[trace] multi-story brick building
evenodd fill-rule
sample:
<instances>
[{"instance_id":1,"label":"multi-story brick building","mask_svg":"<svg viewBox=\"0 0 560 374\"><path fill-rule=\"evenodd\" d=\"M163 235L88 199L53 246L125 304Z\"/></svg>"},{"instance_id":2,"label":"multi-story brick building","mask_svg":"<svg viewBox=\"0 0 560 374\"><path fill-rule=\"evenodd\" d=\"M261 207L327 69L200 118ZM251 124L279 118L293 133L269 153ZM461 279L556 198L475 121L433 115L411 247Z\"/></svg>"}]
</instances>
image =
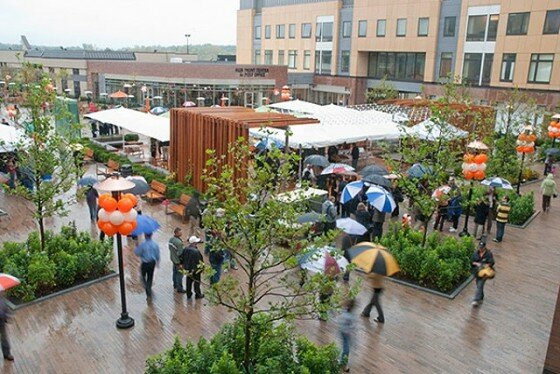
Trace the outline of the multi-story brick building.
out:
<instances>
[{"instance_id":1,"label":"multi-story brick building","mask_svg":"<svg viewBox=\"0 0 560 374\"><path fill-rule=\"evenodd\" d=\"M237 62L244 63L287 65L289 82L295 96L319 103L341 103L356 104L364 102L366 90L374 86L385 77L399 92L402 97L415 96L422 92L429 96L441 93L441 82L451 77L462 76L472 86L475 97L482 102L493 102L501 90L516 87L532 92L542 106L560 106L560 0L270 0L241 0L238 15Z\"/></svg>"}]
</instances>

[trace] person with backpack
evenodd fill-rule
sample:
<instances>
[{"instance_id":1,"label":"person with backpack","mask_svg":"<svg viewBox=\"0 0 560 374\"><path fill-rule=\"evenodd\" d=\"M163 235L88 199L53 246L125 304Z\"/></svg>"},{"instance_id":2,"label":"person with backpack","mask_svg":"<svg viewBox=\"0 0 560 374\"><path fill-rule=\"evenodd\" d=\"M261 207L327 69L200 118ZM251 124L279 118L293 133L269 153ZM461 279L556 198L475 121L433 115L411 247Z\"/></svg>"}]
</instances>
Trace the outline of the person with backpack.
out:
<instances>
[{"instance_id":1,"label":"person with backpack","mask_svg":"<svg viewBox=\"0 0 560 374\"><path fill-rule=\"evenodd\" d=\"M336 230L336 224L337 212L335 204L335 196L330 196L322 205L322 214L325 215L326 219L325 227L325 231L330 230Z\"/></svg>"}]
</instances>

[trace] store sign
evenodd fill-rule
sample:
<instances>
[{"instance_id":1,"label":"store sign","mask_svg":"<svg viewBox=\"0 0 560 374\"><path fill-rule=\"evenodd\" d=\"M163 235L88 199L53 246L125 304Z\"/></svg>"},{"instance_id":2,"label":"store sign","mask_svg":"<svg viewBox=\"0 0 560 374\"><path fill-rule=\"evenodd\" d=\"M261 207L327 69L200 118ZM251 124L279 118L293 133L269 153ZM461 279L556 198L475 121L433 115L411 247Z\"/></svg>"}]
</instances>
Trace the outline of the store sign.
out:
<instances>
[{"instance_id":1,"label":"store sign","mask_svg":"<svg viewBox=\"0 0 560 374\"><path fill-rule=\"evenodd\" d=\"M239 77L246 77L244 78L251 77L262 78L267 77L267 76L269 72L269 68L236 68L235 71L236 74L239 74Z\"/></svg>"}]
</instances>

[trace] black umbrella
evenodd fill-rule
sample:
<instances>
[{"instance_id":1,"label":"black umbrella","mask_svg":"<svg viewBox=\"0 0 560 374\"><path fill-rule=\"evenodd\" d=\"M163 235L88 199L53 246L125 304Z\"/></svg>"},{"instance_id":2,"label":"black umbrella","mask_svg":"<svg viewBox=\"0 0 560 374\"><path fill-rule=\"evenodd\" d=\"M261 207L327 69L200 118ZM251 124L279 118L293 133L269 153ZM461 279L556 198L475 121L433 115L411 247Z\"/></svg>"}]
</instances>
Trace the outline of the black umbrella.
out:
<instances>
[{"instance_id":1,"label":"black umbrella","mask_svg":"<svg viewBox=\"0 0 560 374\"><path fill-rule=\"evenodd\" d=\"M321 155L310 155L304 159L304 165L311 165L315 166L326 167L330 165L330 163L326 157Z\"/></svg>"},{"instance_id":2,"label":"black umbrella","mask_svg":"<svg viewBox=\"0 0 560 374\"><path fill-rule=\"evenodd\" d=\"M545 153L548 156L560 156L560 149L558 148L550 148L546 150Z\"/></svg>"},{"instance_id":3,"label":"black umbrella","mask_svg":"<svg viewBox=\"0 0 560 374\"><path fill-rule=\"evenodd\" d=\"M359 174L363 176L373 174L380 175L384 175L389 174L388 170L384 167L376 165L369 165L362 169L359 173Z\"/></svg>"},{"instance_id":4,"label":"black umbrella","mask_svg":"<svg viewBox=\"0 0 560 374\"><path fill-rule=\"evenodd\" d=\"M144 181L140 179L130 179L130 182L134 183L135 186L130 190L126 191L130 193L131 193L135 195L143 195L150 191L150 186Z\"/></svg>"},{"instance_id":5,"label":"black umbrella","mask_svg":"<svg viewBox=\"0 0 560 374\"><path fill-rule=\"evenodd\" d=\"M380 175L374 174L369 174L362 177L362 181L369 182L376 185L386 188L390 188L392 184L391 185L391 181L387 179Z\"/></svg>"}]
</instances>

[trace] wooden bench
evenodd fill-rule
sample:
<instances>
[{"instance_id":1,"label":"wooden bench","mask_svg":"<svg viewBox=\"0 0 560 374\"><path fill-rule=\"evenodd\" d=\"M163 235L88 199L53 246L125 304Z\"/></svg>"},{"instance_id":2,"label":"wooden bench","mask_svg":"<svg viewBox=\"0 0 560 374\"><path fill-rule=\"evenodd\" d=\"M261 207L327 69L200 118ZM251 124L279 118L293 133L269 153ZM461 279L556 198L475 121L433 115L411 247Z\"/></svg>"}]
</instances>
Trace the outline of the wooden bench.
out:
<instances>
[{"instance_id":1,"label":"wooden bench","mask_svg":"<svg viewBox=\"0 0 560 374\"><path fill-rule=\"evenodd\" d=\"M152 180L150 184L150 186L151 190L145 195L149 202L153 202L153 200L162 200L166 198L166 194L167 186L164 184L158 181L154 180Z\"/></svg>"},{"instance_id":2,"label":"wooden bench","mask_svg":"<svg viewBox=\"0 0 560 374\"><path fill-rule=\"evenodd\" d=\"M115 161L110 159L107 163L107 166L104 168L99 168L99 166L97 166L97 175L105 175L114 173L119 171L120 167L119 163Z\"/></svg>"},{"instance_id":3,"label":"wooden bench","mask_svg":"<svg viewBox=\"0 0 560 374\"><path fill-rule=\"evenodd\" d=\"M181 194L180 198L178 200L174 200L170 202L170 204L166 206L166 212L167 214L171 214L175 213L179 215L184 223L187 217L186 211L186 207L189 202L191 198L190 196L185 194Z\"/></svg>"},{"instance_id":4,"label":"wooden bench","mask_svg":"<svg viewBox=\"0 0 560 374\"><path fill-rule=\"evenodd\" d=\"M84 154L84 163L90 163L94 161L94 151L91 149L90 148L86 148Z\"/></svg>"}]
</instances>

